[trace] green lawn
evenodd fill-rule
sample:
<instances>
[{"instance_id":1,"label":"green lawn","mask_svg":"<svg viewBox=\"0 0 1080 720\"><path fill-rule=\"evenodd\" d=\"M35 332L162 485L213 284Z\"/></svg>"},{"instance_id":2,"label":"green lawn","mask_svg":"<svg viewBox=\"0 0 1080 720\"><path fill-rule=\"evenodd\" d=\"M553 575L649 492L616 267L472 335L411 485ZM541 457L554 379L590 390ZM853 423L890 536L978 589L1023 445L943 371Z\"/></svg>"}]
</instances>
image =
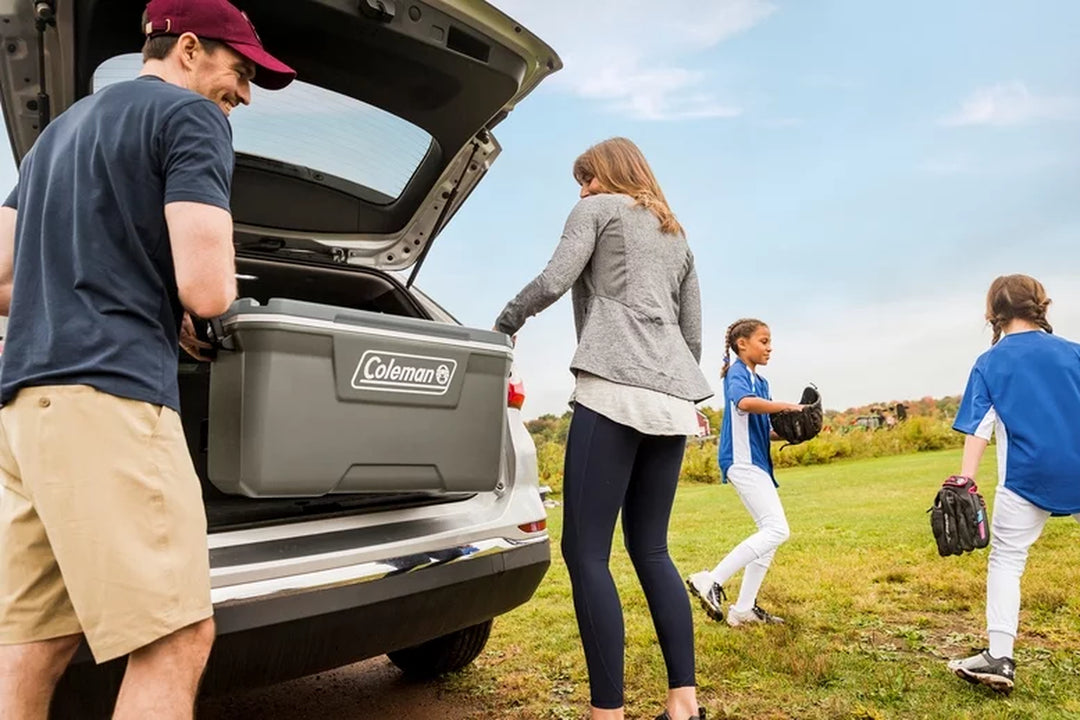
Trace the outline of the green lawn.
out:
<instances>
[{"instance_id":1,"label":"green lawn","mask_svg":"<svg viewBox=\"0 0 1080 720\"><path fill-rule=\"evenodd\" d=\"M711 718L1080 718L1080 528L1070 518L1052 519L1029 559L1017 649L1018 686L1008 699L964 683L945 671L944 660L983 646L986 550L958 558L937 556L925 512L941 479L958 468L959 450L779 470L780 489L793 535L777 554L760 596L761 604L787 619L787 625L736 629L711 622L694 603L699 695ZM444 681L444 689L478 705L477 717L578 719L587 715L588 691L583 655L578 641L565 566L558 552L562 509L548 511L554 556L551 569L531 603L497 620L491 641L474 666ZM711 567L754 528L731 486L685 484L679 489L670 538L672 554L682 574ZM627 616L626 691L628 718L653 718L661 708L666 686L663 664L643 598L620 542L612 564ZM990 505L995 481L992 453L987 453L982 488ZM726 589L734 595L740 575Z\"/></svg>"}]
</instances>

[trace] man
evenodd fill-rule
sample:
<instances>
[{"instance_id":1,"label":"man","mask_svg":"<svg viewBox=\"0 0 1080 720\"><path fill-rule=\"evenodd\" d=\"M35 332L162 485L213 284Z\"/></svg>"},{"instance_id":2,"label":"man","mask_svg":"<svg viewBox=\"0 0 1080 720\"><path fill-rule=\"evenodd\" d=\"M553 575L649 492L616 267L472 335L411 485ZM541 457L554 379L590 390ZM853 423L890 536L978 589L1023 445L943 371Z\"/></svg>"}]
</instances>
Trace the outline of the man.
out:
<instances>
[{"instance_id":1,"label":"man","mask_svg":"<svg viewBox=\"0 0 1080 720\"><path fill-rule=\"evenodd\" d=\"M178 415L177 346L199 353L189 314L206 318L224 313L237 294L229 199L234 158L227 116L235 106L250 102L250 81L273 90L289 84L296 72L267 54L247 17L225 0L151 0L144 15L144 68L137 79L112 85L74 104L46 129L21 164L18 184L0 210L0 312L10 315L0 383L0 718L45 718L55 685L84 636L97 662L129 656L114 718L192 718L195 694L213 641L205 512Z\"/></svg>"}]
</instances>

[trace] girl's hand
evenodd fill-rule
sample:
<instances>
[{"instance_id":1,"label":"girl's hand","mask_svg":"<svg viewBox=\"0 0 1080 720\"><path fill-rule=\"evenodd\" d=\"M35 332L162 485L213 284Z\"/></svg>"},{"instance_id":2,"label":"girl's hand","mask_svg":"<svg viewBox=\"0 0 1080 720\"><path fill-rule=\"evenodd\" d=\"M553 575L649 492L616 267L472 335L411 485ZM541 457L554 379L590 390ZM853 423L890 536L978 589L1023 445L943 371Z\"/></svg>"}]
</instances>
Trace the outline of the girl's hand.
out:
<instances>
[{"instance_id":1,"label":"girl's hand","mask_svg":"<svg viewBox=\"0 0 1080 720\"><path fill-rule=\"evenodd\" d=\"M805 406L801 404L791 404L789 403L786 409L792 411L798 412L803 410Z\"/></svg>"}]
</instances>

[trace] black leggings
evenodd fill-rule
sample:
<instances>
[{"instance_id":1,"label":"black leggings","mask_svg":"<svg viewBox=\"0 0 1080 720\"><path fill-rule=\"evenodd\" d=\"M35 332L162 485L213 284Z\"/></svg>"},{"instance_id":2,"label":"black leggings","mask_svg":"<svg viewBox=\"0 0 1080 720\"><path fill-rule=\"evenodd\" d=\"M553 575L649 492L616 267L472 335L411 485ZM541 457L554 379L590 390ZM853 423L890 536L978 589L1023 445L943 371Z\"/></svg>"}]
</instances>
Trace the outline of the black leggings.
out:
<instances>
[{"instance_id":1,"label":"black leggings","mask_svg":"<svg viewBox=\"0 0 1080 720\"><path fill-rule=\"evenodd\" d=\"M621 508L625 545L644 591L666 665L670 688L694 686L695 678L692 618L688 596L681 578L668 553L667 538L668 525L685 445L685 436L651 436L615 422L579 404L575 408L567 442L564 477L564 525L561 548L571 580L575 610L588 668L592 706L603 709L620 708L623 704L624 630L622 607L608 566L616 518Z\"/></svg>"}]
</instances>

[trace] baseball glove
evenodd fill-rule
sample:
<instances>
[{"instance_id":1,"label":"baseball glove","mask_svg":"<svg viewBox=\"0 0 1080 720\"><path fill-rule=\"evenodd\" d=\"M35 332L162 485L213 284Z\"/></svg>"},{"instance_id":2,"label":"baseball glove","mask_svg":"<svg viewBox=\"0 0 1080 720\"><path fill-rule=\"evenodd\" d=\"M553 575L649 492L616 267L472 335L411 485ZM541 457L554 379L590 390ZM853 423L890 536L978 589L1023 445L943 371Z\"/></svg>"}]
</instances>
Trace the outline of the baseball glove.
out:
<instances>
[{"instance_id":1,"label":"baseball glove","mask_svg":"<svg viewBox=\"0 0 1080 720\"><path fill-rule=\"evenodd\" d=\"M989 542L989 525L985 502L972 479L964 476L949 476L937 493L933 505L928 511L931 515L931 526L940 556L957 555L987 546Z\"/></svg>"},{"instance_id":2,"label":"baseball glove","mask_svg":"<svg viewBox=\"0 0 1080 720\"><path fill-rule=\"evenodd\" d=\"M800 403L806 407L799 411L786 411L770 414L770 421L773 431L787 443L781 448L802 443L813 438L822 430L823 416L821 397L815 386L809 385L804 389Z\"/></svg>"}]
</instances>

